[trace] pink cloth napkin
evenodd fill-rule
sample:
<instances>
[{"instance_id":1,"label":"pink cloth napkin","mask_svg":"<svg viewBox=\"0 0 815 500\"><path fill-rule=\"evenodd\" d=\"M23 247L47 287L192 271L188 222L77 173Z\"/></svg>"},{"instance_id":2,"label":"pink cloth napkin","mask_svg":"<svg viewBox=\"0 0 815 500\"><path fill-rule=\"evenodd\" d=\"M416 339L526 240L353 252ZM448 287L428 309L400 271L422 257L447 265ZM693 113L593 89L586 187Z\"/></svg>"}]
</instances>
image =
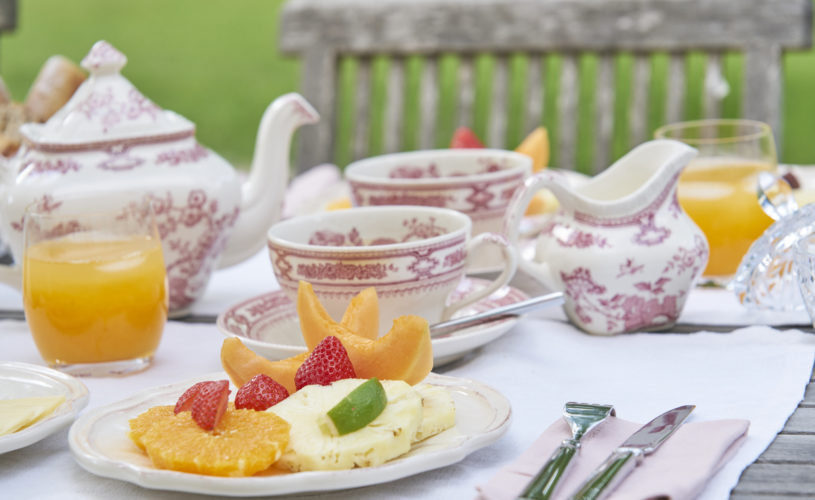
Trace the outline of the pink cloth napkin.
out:
<instances>
[{"instance_id":1,"label":"pink cloth napkin","mask_svg":"<svg viewBox=\"0 0 815 500\"><path fill-rule=\"evenodd\" d=\"M636 500L662 497L677 500L695 498L702 492L707 482L732 456L746 437L750 421L734 419L686 423L655 452L644 460L609 497L609 500ZM501 469L489 482L478 487L481 499L489 500L514 499L543 465L563 440L571 436L569 425L560 418L546 430L517 460ZM642 425L611 417L582 439L580 453L574 457L567 475L561 481L552 499L564 499L574 492L606 458L612 450L622 443Z\"/></svg>"}]
</instances>

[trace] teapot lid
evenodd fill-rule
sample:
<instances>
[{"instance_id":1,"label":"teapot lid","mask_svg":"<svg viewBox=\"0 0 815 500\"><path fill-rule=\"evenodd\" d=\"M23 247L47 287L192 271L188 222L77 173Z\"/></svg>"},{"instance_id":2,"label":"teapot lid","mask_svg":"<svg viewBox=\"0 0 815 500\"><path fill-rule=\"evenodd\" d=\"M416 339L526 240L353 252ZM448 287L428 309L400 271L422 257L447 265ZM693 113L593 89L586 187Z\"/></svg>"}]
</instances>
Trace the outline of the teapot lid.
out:
<instances>
[{"instance_id":1,"label":"teapot lid","mask_svg":"<svg viewBox=\"0 0 815 500\"><path fill-rule=\"evenodd\" d=\"M80 65L90 72L90 76L76 91L69 101L45 123L27 123L19 130L31 148L51 151L93 149L107 147L123 143L131 144L153 142L161 140L174 140L195 135L194 123L171 111L163 110L138 91L120 72L127 61L127 57L106 41L97 41Z\"/></svg>"}]
</instances>

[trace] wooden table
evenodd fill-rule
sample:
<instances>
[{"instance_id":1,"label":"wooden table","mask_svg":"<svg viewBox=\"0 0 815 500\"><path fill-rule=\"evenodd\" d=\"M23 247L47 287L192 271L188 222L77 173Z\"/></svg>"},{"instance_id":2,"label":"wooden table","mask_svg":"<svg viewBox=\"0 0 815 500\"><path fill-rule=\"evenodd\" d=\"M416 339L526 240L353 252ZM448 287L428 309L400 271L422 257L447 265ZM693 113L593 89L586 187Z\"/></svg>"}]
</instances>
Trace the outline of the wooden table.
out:
<instances>
[{"instance_id":1,"label":"wooden table","mask_svg":"<svg viewBox=\"0 0 815 500\"><path fill-rule=\"evenodd\" d=\"M777 437L762 455L749 467L744 471L738 484L731 494L731 500L764 500L784 498L815 498L815 373L814 371L804 398Z\"/></svg>"}]
</instances>

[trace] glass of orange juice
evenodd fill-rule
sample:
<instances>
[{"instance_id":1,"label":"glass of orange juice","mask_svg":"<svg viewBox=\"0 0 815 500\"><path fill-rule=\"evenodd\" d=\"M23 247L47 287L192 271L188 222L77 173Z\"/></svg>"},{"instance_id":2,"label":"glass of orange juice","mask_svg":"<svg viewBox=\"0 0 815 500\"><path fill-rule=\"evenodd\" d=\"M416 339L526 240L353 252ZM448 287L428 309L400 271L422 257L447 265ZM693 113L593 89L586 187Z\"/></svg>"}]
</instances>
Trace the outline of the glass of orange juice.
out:
<instances>
[{"instance_id":1,"label":"glass of orange juice","mask_svg":"<svg viewBox=\"0 0 815 500\"><path fill-rule=\"evenodd\" d=\"M678 196L681 206L705 233L710 247L710 257L703 276L711 282L722 285L731 279L750 246L773 221L759 206L757 194L757 175L763 171L777 172L776 151L771 128L763 122L740 119L714 119L671 124L658 129L654 135L658 138L679 140L698 149L698 155L685 169L679 179Z\"/></svg>"},{"instance_id":2,"label":"glass of orange juice","mask_svg":"<svg viewBox=\"0 0 815 500\"><path fill-rule=\"evenodd\" d=\"M95 376L121 375L142 370L150 365L167 319L168 301L166 277L160 240L149 201L133 203L120 210L108 212L93 211L93 204L78 202L64 202L45 211L28 210L24 222L23 297L26 319L39 352L48 365L71 374Z\"/></svg>"}]
</instances>

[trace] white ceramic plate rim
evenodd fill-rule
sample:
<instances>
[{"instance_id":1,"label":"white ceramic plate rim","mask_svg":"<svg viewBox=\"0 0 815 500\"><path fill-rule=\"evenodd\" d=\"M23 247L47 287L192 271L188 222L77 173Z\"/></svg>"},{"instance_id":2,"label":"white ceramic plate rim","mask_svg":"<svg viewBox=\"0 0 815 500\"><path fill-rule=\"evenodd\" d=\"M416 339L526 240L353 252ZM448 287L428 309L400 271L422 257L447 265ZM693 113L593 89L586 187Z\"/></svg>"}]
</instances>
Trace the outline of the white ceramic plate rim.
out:
<instances>
[{"instance_id":1,"label":"white ceramic plate rim","mask_svg":"<svg viewBox=\"0 0 815 500\"><path fill-rule=\"evenodd\" d=\"M469 379L430 374L425 382L447 387L455 397L467 398L492 412L481 417L485 422L478 431L464 432L467 422L477 418L468 412L457 412L456 438L449 446L437 448L432 445L452 429L423 441L416 451L380 466L339 471L317 471L278 475L237 478L209 476L158 469L109 457L95 446L94 434L101 432L95 425L105 426L105 418L122 411L130 418L156 404L171 404L184 390L197 381L226 378L226 373L215 373L188 381L144 391L124 400L85 413L70 429L69 442L72 453L79 464L93 474L125 481L147 488L226 496L285 495L289 494L337 490L379 484L438 468L458 462L471 453L494 442L507 431L511 418L511 409L508 399L491 387Z\"/></svg>"},{"instance_id":2,"label":"white ceramic plate rim","mask_svg":"<svg viewBox=\"0 0 815 500\"><path fill-rule=\"evenodd\" d=\"M15 378L22 378L35 382L44 383L53 389L53 395L65 395L65 401L50 415L25 429L0 437L0 454L25 447L41 440L72 422L78 413L87 405L89 397L88 389L81 381L69 375L43 366L18 362L0 362L0 378L4 378L14 374Z\"/></svg>"},{"instance_id":3,"label":"white ceramic plate rim","mask_svg":"<svg viewBox=\"0 0 815 500\"><path fill-rule=\"evenodd\" d=\"M472 351L496 339L513 328L519 319L513 317L502 320L462 329L452 333L432 339L434 366L438 367L460 358ZM226 315L232 310L258 300L262 297L277 293L285 293L277 289L239 302L231 306L217 316L216 325L219 331L226 337L235 337L239 339L248 347L258 354L273 360L294 356L306 350L304 345L298 345L261 341L230 331L225 323ZM530 298L526 293L516 288L507 286L512 293L517 294L520 301ZM476 278L466 278L470 280L487 281ZM491 300L488 296L480 301Z\"/></svg>"}]
</instances>

